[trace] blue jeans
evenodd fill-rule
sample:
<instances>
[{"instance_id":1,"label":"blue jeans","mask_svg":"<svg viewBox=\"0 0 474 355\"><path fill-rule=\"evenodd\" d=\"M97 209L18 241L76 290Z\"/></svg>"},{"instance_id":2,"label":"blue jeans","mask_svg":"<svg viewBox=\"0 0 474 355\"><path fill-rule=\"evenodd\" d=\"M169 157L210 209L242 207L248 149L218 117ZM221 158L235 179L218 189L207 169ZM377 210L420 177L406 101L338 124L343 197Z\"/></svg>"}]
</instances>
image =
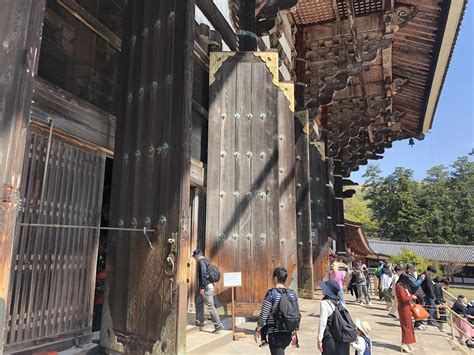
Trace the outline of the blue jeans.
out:
<instances>
[{"instance_id":1,"label":"blue jeans","mask_svg":"<svg viewBox=\"0 0 474 355\"><path fill-rule=\"evenodd\" d=\"M435 300L434 298L425 297L424 299L425 303L425 308L428 312L430 315L429 319L430 321L434 321L435 309L436 309Z\"/></svg>"}]
</instances>

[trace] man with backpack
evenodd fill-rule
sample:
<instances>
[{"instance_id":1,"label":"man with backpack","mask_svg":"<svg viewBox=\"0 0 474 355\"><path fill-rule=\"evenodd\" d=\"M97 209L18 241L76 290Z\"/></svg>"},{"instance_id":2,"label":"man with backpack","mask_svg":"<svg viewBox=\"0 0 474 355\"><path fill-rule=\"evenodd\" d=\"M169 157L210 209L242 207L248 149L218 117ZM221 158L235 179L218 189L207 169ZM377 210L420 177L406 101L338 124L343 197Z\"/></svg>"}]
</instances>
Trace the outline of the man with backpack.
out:
<instances>
[{"instance_id":1,"label":"man with backpack","mask_svg":"<svg viewBox=\"0 0 474 355\"><path fill-rule=\"evenodd\" d=\"M292 343L298 347L296 332L299 328L301 317L298 305L298 298L294 290L285 288L285 284L288 274L287 270L283 267L278 267L273 271L273 276L275 287L268 290L263 303L255 332L254 339L257 343L259 336L262 340L262 346L268 342L270 349L272 355L283 355L287 347Z\"/></svg>"},{"instance_id":2,"label":"man with backpack","mask_svg":"<svg viewBox=\"0 0 474 355\"><path fill-rule=\"evenodd\" d=\"M192 256L197 261L197 273L199 285L199 291L196 295L196 318L195 325L200 327L204 325L204 304L208 310L215 329L212 333L219 334L224 327L221 322L214 304L214 283L218 282L220 278L220 272L217 267L212 264L209 259L205 258L202 250L198 249L193 251Z\"/></svg>"}]
</instances>

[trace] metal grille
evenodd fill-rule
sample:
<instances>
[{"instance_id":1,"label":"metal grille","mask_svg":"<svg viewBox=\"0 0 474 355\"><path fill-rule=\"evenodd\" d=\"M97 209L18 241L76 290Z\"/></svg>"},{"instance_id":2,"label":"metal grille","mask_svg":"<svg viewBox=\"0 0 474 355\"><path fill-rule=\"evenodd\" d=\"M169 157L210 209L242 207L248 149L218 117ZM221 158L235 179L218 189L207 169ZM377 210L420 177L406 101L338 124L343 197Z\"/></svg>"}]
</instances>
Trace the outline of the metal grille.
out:
<instances>
[{"instance_id":1,"label":"metal grille","mask_svg":"<svg viewBox=\"0 0 474 355\"><path fill-rule=\"evenodd\" d=\"M98 242L98 231L89 229L76 229L33 227L21 226L17 228L12 269L13 276L10 291L6 344L11 347L20 344L24 349L44 338L73 333L91 326L92 302ZM18 216L18 223L67 224L90 226L99 226L105 157L93 154L68 144L52 139L48 162L46 158L48 138L39 134L31 132L29 134L22 179L21 200L22 204ZM46 161L48 165L46 178L43 182ZM44 196L42 204L40 196L44 187Z\"/></svg>"},{"instance_id":2,"label":"metal grille","mask_svg":"<svg viewBox=\"0 0 474 355\"><path fill-rule=\"evenodd\" d=\"M382 11L382 0L353 0L354 15L357 17L366 16L370 14ZM346 4L346 0L338 0L337 3L339 14L341 20L348 18Z\"/></svg>"}]
</instances>

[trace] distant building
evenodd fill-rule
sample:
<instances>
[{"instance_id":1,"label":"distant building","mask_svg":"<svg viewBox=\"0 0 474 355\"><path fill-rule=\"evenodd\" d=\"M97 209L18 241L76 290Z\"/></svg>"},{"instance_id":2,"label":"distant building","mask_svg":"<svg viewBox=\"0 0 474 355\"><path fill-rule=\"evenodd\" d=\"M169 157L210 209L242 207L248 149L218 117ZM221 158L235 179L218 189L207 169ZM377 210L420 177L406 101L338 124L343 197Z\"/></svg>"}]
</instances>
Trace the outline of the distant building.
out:
<instances>
[{"instance_id":1,"label":"distant building","mask_svg":"<svg viewBox=\"0 0 474 355\"><path fill-rule=\"evenodd\" d=\"M463 270L453 278L453 282L458 283L474 284L474 245L468 245L433 244L423 243L417 243L399 242L380 240L369 240L369 247L377 253L373 255L367 255L367 259L374 260L384 259L384 254L390 257L401 254L405 248L416 253L425 259L443 264L444 263L456 263L463 264Z\"/></svg>"}]
</instances>

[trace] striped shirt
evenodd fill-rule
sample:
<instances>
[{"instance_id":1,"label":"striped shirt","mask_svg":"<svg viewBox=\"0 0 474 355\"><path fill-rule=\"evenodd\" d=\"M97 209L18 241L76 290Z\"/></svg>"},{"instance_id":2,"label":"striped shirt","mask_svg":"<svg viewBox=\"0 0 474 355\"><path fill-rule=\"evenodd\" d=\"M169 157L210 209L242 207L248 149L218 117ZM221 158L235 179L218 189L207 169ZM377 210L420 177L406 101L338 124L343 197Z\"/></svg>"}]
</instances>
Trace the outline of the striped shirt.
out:
<instances>
[{"instance_id":1,"label":"striped shirt","mask_svg":"<svg viewBox=\"0 0 474 355\"><path fill-rule=\"evenodd\" d=\"M277 291L277 289L273 288L268 291L262 306L259 318L257 324L261 327L267 326L266 331L269 334L278 332L279 330L275 325L275 321L273 317L273 314L276 309L279 302L281 298L281 293ZM294 290L288 289L289 296L297 301L298 298Z\"/></svg>"}]
</instances>

